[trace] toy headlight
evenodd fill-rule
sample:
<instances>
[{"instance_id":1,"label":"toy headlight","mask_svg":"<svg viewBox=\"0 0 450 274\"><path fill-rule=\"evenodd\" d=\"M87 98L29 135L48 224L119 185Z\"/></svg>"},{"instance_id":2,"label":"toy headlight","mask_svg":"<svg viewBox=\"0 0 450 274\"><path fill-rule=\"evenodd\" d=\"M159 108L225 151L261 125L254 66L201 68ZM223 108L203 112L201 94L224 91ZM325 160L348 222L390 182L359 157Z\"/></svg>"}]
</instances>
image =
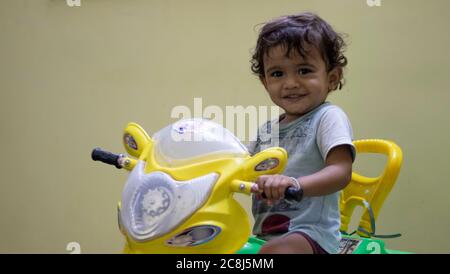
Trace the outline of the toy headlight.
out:
<instances>
[{"instance_id":1,"label":"toy headlight","mask_svg":"<svg viewBox=\"0 0 450 274\"><path fill-rule=\"evenodd\" d=\"M179 225L190 216L205 203L218 177L218 173L213 173L187 181L180 182L175 180L167 174L159 171L146 174L144 172L144 162L139 161L131 173L123 191L121 217L125 228L131 237L138 241L144 241L159 237L169 232Z\"/></svg>"}]
</instances>

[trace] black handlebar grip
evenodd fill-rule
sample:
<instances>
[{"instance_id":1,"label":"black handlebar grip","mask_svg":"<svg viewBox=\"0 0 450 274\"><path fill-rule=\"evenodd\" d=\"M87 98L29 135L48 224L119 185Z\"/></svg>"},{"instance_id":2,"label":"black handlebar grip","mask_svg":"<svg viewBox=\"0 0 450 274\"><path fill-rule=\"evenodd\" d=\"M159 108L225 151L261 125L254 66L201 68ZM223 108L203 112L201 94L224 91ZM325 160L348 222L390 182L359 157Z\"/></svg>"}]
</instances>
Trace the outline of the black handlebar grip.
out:
<instances>
[{"instance_id":1,"label":"black handlebar grip","mask_svg":"<svg viewBox=\"0 0 450 274\"><path fill-rule=\"evenodd\" d=\"M285 191L285 199L290 200L296 201L299 202L302 200L303 196L303 189L298 189L294 187L288 187Z\"/></svg>"},{"instance_id":2,"label":"black handlebar grip","mask_svg":"<svg viewBox=\"0 0 450 274\"><path fill-rule=\"evenodd\" d=\"M120 169L123 167L118 163L118 159L122 156L120 154L116 154L106 151L105 151L100 148L94 148L91 155L93 161L100 161L107 164L112 165L113 165L117 168Z\"/></svg>"},{"instance_id":3,"label":"black handlebar grip","mask_svg":"<svg viewBox=\"0 0 450 274\"><path fill-rule=\"evenodd\" d=\"M284 195L286 200L299 202L302 200L303 196L303 191L302 189L298 189L294 187L288 187L285 191ZM265 199L268 197L264 194L266 193L262 193L262 197Z\"/></svg>"}]
</instances>

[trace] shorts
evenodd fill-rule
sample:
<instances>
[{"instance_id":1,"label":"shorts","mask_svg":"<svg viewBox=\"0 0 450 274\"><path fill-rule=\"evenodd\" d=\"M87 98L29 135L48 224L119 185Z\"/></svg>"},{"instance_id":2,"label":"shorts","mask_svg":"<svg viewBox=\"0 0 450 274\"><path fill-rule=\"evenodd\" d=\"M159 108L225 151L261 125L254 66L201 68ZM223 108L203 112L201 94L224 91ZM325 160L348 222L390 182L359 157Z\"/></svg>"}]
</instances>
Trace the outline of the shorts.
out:
<instances>
[{"instance_id":1,"label":"shorts","mask_svg":"<svg viewBox=\"0 0 450 274\"><path fill-rule=\"evenodd\" d=\"M314 254L328 254L328 252L323 249L320 245L307 234L301 231L296 231L292 233L297 233L303 236L308 242L312 248Z\"/></svg>"}]
</instances>

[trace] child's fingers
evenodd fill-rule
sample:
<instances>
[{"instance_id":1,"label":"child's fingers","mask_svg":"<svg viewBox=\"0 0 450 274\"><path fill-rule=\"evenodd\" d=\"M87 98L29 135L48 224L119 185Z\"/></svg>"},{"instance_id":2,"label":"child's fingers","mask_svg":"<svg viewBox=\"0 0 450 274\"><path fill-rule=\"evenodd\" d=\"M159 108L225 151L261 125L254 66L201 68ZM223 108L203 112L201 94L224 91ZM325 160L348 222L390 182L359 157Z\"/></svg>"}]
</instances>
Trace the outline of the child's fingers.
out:
<instances>
[{"instance_id":1,"label":"child's fingers","mask_svg":"<svg viewBox=\"0 0 450 274\"><path fill-rule=\"evenodd\" d=\"M285 195L285 190L291 185L290 178L286 177L282 177L280 182L279 184L278 191L279 199L283 199Z\"/></svg>"},{"instance_id":2,"label":"child's fingers","mask_svg":"<svg viewBox=\"0 0 450 274\"><path fill-rule=\"evenodd\" d=\"M264 193L264 197L267 201L271 200L271 204L276 201L284 198L284 192L288 186L292 185L291 178L281 175L263 175L259 176L255 182L255 186L250 190L255 193Z\"/></svg>"},{"instance_id":3,"label":"child's fingers","mask_svg":"<svg viewBox=\"0 0 450 274\"><path fill-rule=\"evenodd\" d=\"M255 193L260 193L260 189L258 185L259 184L253 183L250 189L250 192Z\"/></svg>"},{"instance_id":4,"label":"child's fingers","mask_svg":"<svg viewBox=\"0 0 450 274\"><path fill-rule=\"evenodd\" d=\"M261 193L264 192L264 188L265 182L271 177L268 175L261 175L263 176L259 176L255 182L258 186L258 190L260 194Z\"/></svg>"},{"instance_id":5,"label":"child's fingers","mask_svg":"<svg viewBox=\"0 0 450 274\"><path fill-rule=\"evenodd\" d=\"M265 193L268 200L276 200L277 192L277 188L276 190L277 184L277 178L276 176L272 176L268 178L267 179L264 184L264 193Z\"/></svg>"},{"instance_id":6,"label":"child's fingers","mask_svg":"<svg viewBox=\"0 0 450 274\"><path fill-rule=\"evenodd\" d=\"M277 189L277 198L279 199L283 199L284 197L284 193L286 188L282 187L284 186L280 184L280 185L281 186L277 187L276 191Z\"/></svg>"},{"instance_id":7,"label":"child's fingers","mask_svg":"<svg viewBox=\"0 0 450 274\"><path fill-rule=\"evenodd\" d=\"M263 191L263 197L268 200L270 200L271 196L270 191L270 178L265 179L267 180L262 181L260 186Z\"/></svg>"},{"instance_id":8,"label":"child's fingers","mask_svg":"<svg viewBox=\"0 0 450 274\"><path fill-rule=\"evenodd\" d=\"M283 198L284 196L284 188L285 190L284 183L284 176L278 176L276 179L276 184L274 184L273 197L274 199L279 200Z\"/></svg>"}]
</instances>

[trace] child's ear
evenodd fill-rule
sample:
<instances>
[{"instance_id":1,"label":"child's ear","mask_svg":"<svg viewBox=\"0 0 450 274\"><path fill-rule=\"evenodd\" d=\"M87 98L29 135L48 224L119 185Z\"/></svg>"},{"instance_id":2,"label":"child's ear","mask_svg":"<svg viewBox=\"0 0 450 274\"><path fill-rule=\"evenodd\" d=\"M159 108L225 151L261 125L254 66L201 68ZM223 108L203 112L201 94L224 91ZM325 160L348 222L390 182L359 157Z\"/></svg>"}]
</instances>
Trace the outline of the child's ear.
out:
<instances>
[{"instance_id":1,"label":"child's ear","mask_svg":"<svg viewBox=\"0 0 450 274\"><path fill-rule=\"evenodd\" d=\"M339 83L342 78L342 67L334 67L328 74L328 87L329 91L333 91L337 89L339 85Z\"/></svg>"}]
</instances>

